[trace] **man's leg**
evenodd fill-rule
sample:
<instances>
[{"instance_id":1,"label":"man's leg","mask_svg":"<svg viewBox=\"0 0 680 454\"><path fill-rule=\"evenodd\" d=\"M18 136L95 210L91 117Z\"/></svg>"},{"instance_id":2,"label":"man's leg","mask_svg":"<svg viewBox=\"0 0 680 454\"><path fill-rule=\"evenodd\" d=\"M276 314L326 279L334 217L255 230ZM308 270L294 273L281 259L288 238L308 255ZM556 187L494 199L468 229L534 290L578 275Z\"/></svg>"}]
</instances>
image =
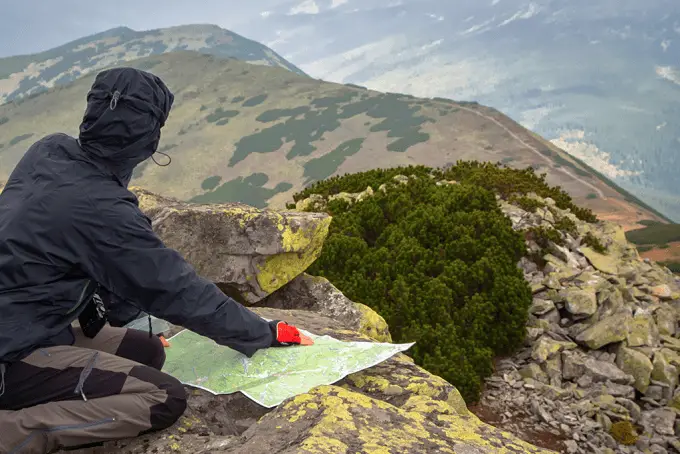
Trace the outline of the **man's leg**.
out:
<instances>
[{"instance_id":1,"label":"man's leg","mask_svg":"<svg viewBox=\"0 0 680 454\"><path fill-rule=\"evenodd\" d=\"M154 369L161 370L165 361L165 350L162 343L158 337L153 334L150 338L148 333L140 330L112 327L106 324L99 333L92 339L85 337L80 328L74 328L74 332L76 340L74 346L97 350L125 358L154 368Z\"/></svg>"},{"instance_id":2,"label":"man's leg","mask_svg":"<svg viewBox=\"0 0 680 454\"><path fill-rule=\"evenodd\" d=\"M79 347L64 346L40 349L23 360L8 366L5 376L5 393L0 399L0 452L13 454L44 453L62 447L71 447L102 441L136 436L140 434L169 427L182 415L186 407L185 389L178 380L153 368L108 353Z\"/></svg>"}]
</instances>

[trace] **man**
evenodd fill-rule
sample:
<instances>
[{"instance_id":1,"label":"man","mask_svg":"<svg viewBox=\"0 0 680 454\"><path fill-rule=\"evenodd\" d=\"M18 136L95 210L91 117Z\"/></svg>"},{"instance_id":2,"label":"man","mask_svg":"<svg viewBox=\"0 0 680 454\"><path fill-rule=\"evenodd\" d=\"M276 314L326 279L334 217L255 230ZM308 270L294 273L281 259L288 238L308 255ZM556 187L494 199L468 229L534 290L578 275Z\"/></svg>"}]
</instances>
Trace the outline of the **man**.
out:
<instances>
[{"instance_id":1,"label":"man","mask_svg":"<svg viewBox=\"0 0 680 454\"><path fill-rule=\"evenodd\" d=\"M0 197L0 453L43 453L51 450L134 436L171 426L187 408L184 388L176 379L161 372L165 357L161 341L150 333L119 328L143 312L185 327L251 357L258 349L300 343L299 330L281 321L268 322L223 294L214 284L198 276L178 252L166 247L152 231L150 220L140 211L136 197L127 189L134 167L156 153L162 129L175 97L157 76L130 68L116 68L99 73L87 97L87 106L77 139L63 134L52 134L33 144L13 171ZM70 327L77 318L81 328Z\"/></svg>"}]
</instances>

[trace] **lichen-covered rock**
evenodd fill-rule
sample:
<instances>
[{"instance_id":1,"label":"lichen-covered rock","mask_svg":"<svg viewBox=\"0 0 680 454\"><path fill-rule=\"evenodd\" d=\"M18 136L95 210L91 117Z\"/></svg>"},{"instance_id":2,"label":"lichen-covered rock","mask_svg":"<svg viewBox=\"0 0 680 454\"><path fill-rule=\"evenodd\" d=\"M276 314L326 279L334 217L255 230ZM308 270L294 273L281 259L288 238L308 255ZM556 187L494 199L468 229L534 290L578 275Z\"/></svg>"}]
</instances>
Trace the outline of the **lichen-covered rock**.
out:
<instances>
[{"instance_id":1,"label":"lichen-covered rock","mask_svg":"<svg viewBox=\"0 0 680 454\"><path fill-rule=\"evenodd\" d=\"M636 350L621 346L617 349L616 358L616 365L624 372L634 377L635 381L634 385L636 389L642 393L645 393L650 383L651 374L653 369L652 363L646 355Z\"/></svg>"},{"instance_id":2,"label":"lichen-covered rock","mask_svg":"<svg viewBox=\"0 0 680 454\"><path fill-rule=\"evenodd\" d=\"M411 396L400 408L379 400L335 386L322 386L288 401L266 416L244 434L244 443L238 447L227 449L224 453L243 454L297 453L320 454L366 452L388 452L489 453L546 453L550 451L539 449L517 439L508 433L491 428L472 415L460 416L450 407L425 396Z\"/></svg>"},{"instance_id":3,"label":"lichen-covered rock","mask_svg":"<svg viewBox=\"0 0 680 454\"><path fill-rule=\"evenodd\" d=\"M154 230L166 245L179 251L196 269L202 276L219 284L228 293L238 299L250 303L257 302L292 280L306 269L318 258L331 221L328 215L320 213L280 212L266 209L262 210L238 203L207 205L188 204L171 199L167 199L138 188L130 188L139 198L140 207L152 220Z\"/></svg>"},{"instance_id":4,"label":"lichen-covered rock","mask_svg":"<svg viewBox=\"0 0 680 454\"><path fill-rule=\"evenodd\" d=\"M652 347L657 345L659 341L659 332L653 317L650 313L637 313L629 324L629 331L627 337L627 346L632 347L650 346Z\"/></svg>"},{"instance_id":5,"label":"lichen-covered rock","mask_svg":"<svg viewBox=\"0 0 680 454\"><path fill-rule=\"evenodd\" d=\"M592 349L598 349L606 345L622 341L627 337L629 330L629 324L632 318L630 313L622 311L599 321L578 334L575 341Z\"/></svg>"},{"instance_id":6,"label":"lichen-covered rock","mask_svg":"<svg viewBox=\"0 0 680 454\"><path fill-rule=\"evenodd\" d=\"M558 341L546 336L542 336L535 344L531 356L534 360L540 363L544 362L548 359L556 355L562 351L576 348L576 344L571 342Z\"/></svg>"},{"instance_id":7,"label":"lichen-covered rock","mask_svg":"<svg viewBox=\"0 0 680 454\"><path fill-rule=\"evenodd\" d=\"M369 307L352 301L343 294L325 278L312 276L303 273L261 301L257 303L257 307L266 307L284 309L296 309L313 311L337 321L347 329L355 330L379 342L392 342L388 326L385 320Z\"/></svg>"},{"instance_id":8,"label":"lichen-covered rock","mask_svg":"<svg viewBox=\"0 0 680 454\"><path fill-rule=\"evenodd\" d=\"M678 384L678 368L672 364L672 356L667 353L668 351L661 350L656 352L654 355L653 363L653 368L651 378L652 379L658 382L665 383L669 388L672 392Z\"/></svg>"},{"instance_id":9,"label":"lichen-covered rock","mask_svg":"<svg viewBox=\"0 0 680 454\"><path fill-rule=\"evenodd\" d=\"M609 274L616 275L619 273L620 257L616 255L605 255L597 252L591 248L583 246L581 251L593 266L593 267L602 272Z\"/></svg>"},{"instance_id":10,"label":"lichen-covered rock","mask_svg":"<svg viewBox=\"0 0 680 454\"><path fill-rule=\"evenodd\" d=\"M565 293L566 309L572 314L578 316L589 316L594 314L597 310L597 299L595 291L591 289L568 288Z\"/></svg>"},{"instance_id":11,"label":"lichen-covered rock","mask_svg":"<svg viewBox=\"0 0 680 454\"><path fill-rule=\"evenodd\" d=\"M676 312L669 306L661 306L655 311L654 315L659 334L671 336L675 335L677 328L678 320Z\"/></svg>"}]
</instances>

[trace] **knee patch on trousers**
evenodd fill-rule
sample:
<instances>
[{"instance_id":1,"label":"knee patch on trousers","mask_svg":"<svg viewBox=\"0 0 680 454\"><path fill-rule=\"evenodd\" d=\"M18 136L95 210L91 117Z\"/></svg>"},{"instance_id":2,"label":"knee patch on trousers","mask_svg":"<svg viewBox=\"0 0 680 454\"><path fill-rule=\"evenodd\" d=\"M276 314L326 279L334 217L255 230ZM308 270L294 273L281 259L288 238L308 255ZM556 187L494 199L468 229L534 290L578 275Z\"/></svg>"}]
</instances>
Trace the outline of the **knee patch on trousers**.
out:
<instances>
[{"instance_id":1,"label":"knee patch on trousers","mask_svg":"<svg viewBox=\"0 0 680 454\"><path fill-rule=\"evenodd\" d=\"M185 389L181 382L171 376L157 370L147 367L135 367L130 371L129 376L148 382L165 391L167 396L164 402L156 404L150 408L150 420L151 428L148 432L164 429L174 424L182 415L185 411L187 406L187 401Z\"/></svg>"},{"instance_id":2,"label":"knee patch on trousers","mask_svg":"<svg viewBox=\"0 0 680 454\"><path fill-rule=\"evenodd\" d=\"M115 354L120 356L153 368L157 370L161 370L165 362L166 358L165 348L160 339L156 336L149 337L148 332L138 331L140 330L129 329L122 340L120 345Z\"/></svg>"}]
</instances>

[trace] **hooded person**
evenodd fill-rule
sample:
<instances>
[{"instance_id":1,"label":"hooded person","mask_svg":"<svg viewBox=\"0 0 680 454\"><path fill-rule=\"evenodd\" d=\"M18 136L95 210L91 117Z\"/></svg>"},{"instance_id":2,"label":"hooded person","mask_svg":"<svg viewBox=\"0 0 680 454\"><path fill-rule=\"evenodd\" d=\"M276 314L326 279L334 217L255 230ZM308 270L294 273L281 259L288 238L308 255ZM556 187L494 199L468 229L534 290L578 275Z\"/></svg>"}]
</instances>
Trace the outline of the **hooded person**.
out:
<instances>
[{"instance_id":1,"label":"hooded person","mask_svg":"<svg viewBox=\"0 0 680 454\"><path fill-rule=\"evenodd\" d=\"M165 246L152 230L150 219L140 211L137 198L127 189L134 167L156 153L163 127L175 98L159 77L133 68L115 68L98 73L87 97L87 106L77 139L64 134L50 134L32 145L14 169L0 197L0 453L35 453L134 436L171 426L187 408L184 388L179 381L161 371L166 356L160 339L146 332L121 327L143 313L180 325L249 356L264 348L301 343L298 329L281 321L266 321L221 292L216 285L199 276L177 251ZM71 326L75 319L80 321L78 329Z\"/></svg>"}]
</instances>

